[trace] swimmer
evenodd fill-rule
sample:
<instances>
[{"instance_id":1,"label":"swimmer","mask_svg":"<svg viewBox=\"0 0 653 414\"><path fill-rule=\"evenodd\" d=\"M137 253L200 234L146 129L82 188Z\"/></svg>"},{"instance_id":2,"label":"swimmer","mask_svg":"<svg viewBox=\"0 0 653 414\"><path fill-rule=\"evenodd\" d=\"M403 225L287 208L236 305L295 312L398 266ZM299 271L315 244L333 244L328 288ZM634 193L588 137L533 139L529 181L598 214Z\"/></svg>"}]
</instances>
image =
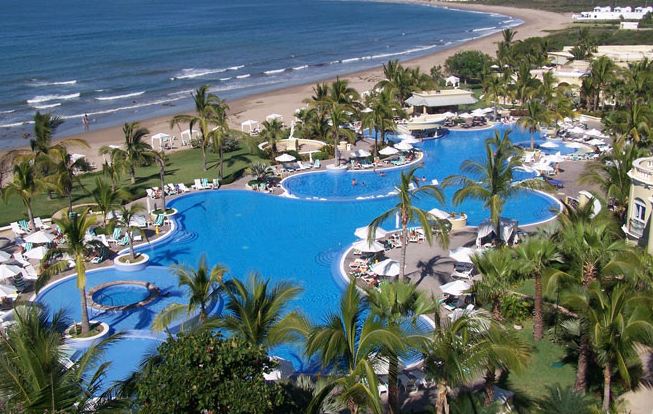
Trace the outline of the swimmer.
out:
<instances>
[{"instance_id":1,"label":"swimmer","mask_svg":"<svg viewBox=\"0 0 653 414\"><path fill-rule=\"evenodd\" d=\"M421 180L422 182L426 182L426 177L424 176L422 176Z\"/></svg>"},{"instance_id":2,"label":"swimmer","mask_svg":"<svg viewBox=\"0 0 653 414\"><path fill-rule=\"evenodd\" d=\"M386 175L384 171L380 171L379 174L382 178L383 177Z\"/></svg>"},{"instance_id":3,"label":"swimmer","mask_svg":"<svg viewBox=\"0 0 653 414\"><path fill-rule=\"evenodd\" d=\"M352 183L351 181L352 186L356 186L357 184L357 183L356 179L352 179Z\"/></svg>"}]
</instances>

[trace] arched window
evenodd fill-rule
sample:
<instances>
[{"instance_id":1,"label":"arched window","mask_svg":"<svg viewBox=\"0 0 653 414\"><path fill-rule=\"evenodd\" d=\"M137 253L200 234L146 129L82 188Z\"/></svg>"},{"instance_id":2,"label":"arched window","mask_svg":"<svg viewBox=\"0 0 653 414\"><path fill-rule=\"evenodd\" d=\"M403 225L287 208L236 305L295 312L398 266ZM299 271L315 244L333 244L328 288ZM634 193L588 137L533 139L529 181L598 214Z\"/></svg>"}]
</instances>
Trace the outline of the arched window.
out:
<instances>
[{"instance_id":1,"label":"arched window","mask_svg":"<svg viewBox=\"0 0 653 414\"><path fill-rule=\"evenodd\" d=\"M637 197L634 201L633 218L638 220L642 222L645 222L646 212L646 205L644 201L638 198Z\"/></svg>"}]
</instances>

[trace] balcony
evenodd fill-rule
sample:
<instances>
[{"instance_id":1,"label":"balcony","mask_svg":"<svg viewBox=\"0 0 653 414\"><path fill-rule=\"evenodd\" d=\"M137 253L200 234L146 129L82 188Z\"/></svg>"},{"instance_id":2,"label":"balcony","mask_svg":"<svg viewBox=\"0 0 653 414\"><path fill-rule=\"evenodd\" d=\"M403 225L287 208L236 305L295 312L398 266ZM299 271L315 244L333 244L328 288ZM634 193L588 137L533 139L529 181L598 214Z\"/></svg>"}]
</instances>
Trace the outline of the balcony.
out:
<instances>
[{"instance_id":1,"label":"balcony","mask_svg":"<svg viewBox=\"0 0 653 414\"><path fill-rule=\"evenodd\" d=\"M631 179L639 181L644 183L653 185L653 157L648 157L646 158L641 158L634 161L631 169L628 174L631 178Z\"/></svg>"},{"instance_id":2,"label":"balcony","mask_svg":"<svg viewBox=\"0 0 653 414\"><path fill-rule=\"evenodd\" d=\"M637 238L641 238L644 234L645 226L646 228L646 223L638 219L631 218L628 222L628 229L627 233L628 233L632 236Z\"/></svg>"}]
</instances>

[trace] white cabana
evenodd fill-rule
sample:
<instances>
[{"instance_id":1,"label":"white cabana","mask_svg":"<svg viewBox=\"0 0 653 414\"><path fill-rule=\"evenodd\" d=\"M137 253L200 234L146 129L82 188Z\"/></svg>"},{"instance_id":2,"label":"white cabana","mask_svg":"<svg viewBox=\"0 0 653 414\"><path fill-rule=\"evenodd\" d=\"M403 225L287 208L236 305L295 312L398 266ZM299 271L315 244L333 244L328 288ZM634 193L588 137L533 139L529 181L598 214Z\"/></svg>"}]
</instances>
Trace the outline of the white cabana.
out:
<instances>
[{"instance_id":1,"label":"white cabana","mask_svg":"<svg viewBox=\"0 0 653 414\"><path fill-rule=\"evenodd\" d=\"M544 158L549 164L554 163L559 163L564 161L565 160L561 154L561 152L559 151L555 153L557 154L547 156Z\"/></svg>"},{"instance_id":2,"label":"white cabana","mask_svg":"<svg viewBox=\"0 0 653 414\"><path fill-rule=\"evenodd\" d=\"M516 230L518 225L517 221L505 218L500 218L499 229L500 234L496 236L498 236L502 241L507 242L510 240ZM489 221L491 220L484 220L478 227L477 234L476 245L480 247L482 239L496 233L495 225Z\"/></svg>"},{"instance_id":3,"label":"white cabana","mask_svg":"<svg viewBox=\"0 0 653 414\"><path fill-rule=\"evenodd\" d=\"M540 173L542 173L549 174L554 172L554 168L552 167L548 164L540 162L541 163L534 164L530 167Z\"/></svg>"},{"instance_id":4,"label":"white cabana","mask_svg":"<svg viewBox=\"0 0 653 414\"><path fill-rule=\"evenodd\" d=\"M274 120L277 120L281 121L283 120L283 116L279 114L274 113L272 114L268 114L270 115L266 116L266 121L271 122Z\"/></svg>"},{"instance_id":5,"label":"white cabana","mask_svg":"<svg viewBox=\"0 0 653 414\"><path fill-rule=\"evenodd\" d=\"M548 148L550 149L559 147L559 144L549 141L548 141L538 145L543 148Z\"/></svg>"},{"instance_id":6,"label":"white cabana","mask_svg":"<svg viewBox=\"0 0 653 414\"><path fill-rule=\"evenodd\" d=\"M458 296L465 295L471 288L470 284L462 280L456 280L445 284L440 287L443 293L453 296Z\"/></svg>"},{"instance_id":7,"label":"white cabana","mask_svg":"<svg viewBox=\"0 0 653 414\"><path fill-rule=\"evenodd\" d=\"M10 258L11 260L11 255L8 253L4 251L0 251L0 263L2 263L8 261Z\"/></svg>"},{"instance_id":8,"label":"white cabana","mask_svg":"<svg viewBox=\"0 0 653 414\"><path fill-rule=\"evenodd\" d=\"M360 227L355 230L354 235L359 238L365 240L367 240L369 233L369 227L367 226L362 226L364 227ZM388 232L382 228L378 227L377 228L374 234L374 239L377 239L382 238L386 236Z\"/></svg>"},{"instance_id":9,"label":"white cabana","mask_svg":"<svg viewBox=\"0 0 653 414\"><path fill-rule=\"evenodd\" d=\"M475 254L476 250L468 247L459 247L449 251L449 257L454 260L458 262L465 263L472 263L471 257Z\"/></svg>"},{"instance_id":10,"label":"white cabana","mask_svg":"<svg viewBox=\"0 0 653 414\"><path fill-rule=\"evenodd\" d=\"M24 253L23 255L29 259L40 260L44 257L48 250L45 246L38 246Z\"/></svg>"},{"instance_id":11,"label":"white cabana","mask_svg":"<svg viewBox=\"0 0 653 414\"><path fill-rule=\"evenodd\" d=\"M248 120L241 122L241 131L245 133L245 128L247 127L247 131L246 132L251 133L258 125L258 121L254 120Z\"/></svg>"},{"instance_id":12,"label":"white cabana","mask_svg":"<svg viewBox=\"0 0 653 414\"><path fill-rule=\"evenodd\" d=\"M449 77L445 79L446 86L447 85L451 85L455 88L458 88L460 81L460 80L458 77L454 76L449 76Z\"/></svg>"},{"instance_id":13,"label":"white cabana","mask_svg":"<svg viewBox=\"0 0 653 414\"><path fill-rule=\"evenodd\" d=\"M394 145L395 148L401 151L409 151L413 149L413 146L410 144L402 141L402 142L395 144Z\"/></svg>"},{"instance_id":14,"label":"white cabana","mask_svg":"<svg viewBox=\"0 0 653 414\"><path fill-rule=\"evenodd\" d=\"M4 264L0 264L0 280L15 276L16 275L20 273L21 267L17 266L18 265Z\"/></svg>"},{"instance_id":15,"label":"white cabana","mask_svg":"<svg viewBox=\"0 0 653 414\"><path fill-rule=\"evenodd\" d=\"M428 211L428 213L434 216L438 219L443 220L448 219L450 216L450 214L442 210L435 208L432 209Z\"/></svg>"},{"instance_id":16,"label":"white cabana","mask_svg":"<svg viewBox=\"0 0 653 414\"><path fill-rule=\"evenodd\" d=\"M287 162L291 162L296 160L296 158L289 154L285 153L281 155L280 155L275 158L276 161L284 163Z\"/></svg>"},{"instance_id":17,"label":"white cabana","mask_svg":"<svg viewBox=\"0 0 653 414\"><path fill-rule=\"evenodd\" d=\"M25 237L25 241L30 243L37 244L50 243L55 240L56 236L44 230L40 230L36 232L29 235Z\"/></svg>"},{"instance_id":18,"label":"white cabana","mask_svg":"<svg viewBox=\"0 0 653 414\"><path fill-rule=\"evenodd\" d=\"M158 141L160 151L161 150L162 150L165 143L169 141L170 141L171 137L170 135L163 133L158 133L151 136L151 145L154 149L154 141Z\"/></svg>"},{"instance_id":19,"label":"white cabana","mask_svg":"<svg viewBox=\"0 0 653 414\"><path fill-rule=\"evenodd\" d=\"M366 240L361 240L353 244L353 249L362 252L371 253L375 253L380 252L385 250L383 245L377 241L373 241L370 243Z\"/></svg>"},{"instance_id":20,"label":"white cabana","mask_svg":"<svg viewBox=\"0 0 653 414\"><path fill-rule=\"evenodd\" d=\"M358 149L350 153L351 157L354 158L365 158L371 156L371 154L369 151L362 149Z\"/></svg>"},{"instance_id":21,"label":"white cabana","mask_svg":"<svg viewBox=\"0 0 653 414\"><path fill-rule=\"evenodd\" d=\"M397 277L400 273L400 264L398 261L390 259L386 259L382 261L373 265L371 269L372 272L380 276Z\"/></svg>"},{"instance_id":22,"label":"white cabana","mask_svg":"<svg viewBox=\"0 0 653 414\"><path fill-rule=\"evenodd\" d=\"M397 154L399 151L395 148L389 146L384 148L379 151L379 154L388 156L391 155Z\"/></svg>"}]
</instances>

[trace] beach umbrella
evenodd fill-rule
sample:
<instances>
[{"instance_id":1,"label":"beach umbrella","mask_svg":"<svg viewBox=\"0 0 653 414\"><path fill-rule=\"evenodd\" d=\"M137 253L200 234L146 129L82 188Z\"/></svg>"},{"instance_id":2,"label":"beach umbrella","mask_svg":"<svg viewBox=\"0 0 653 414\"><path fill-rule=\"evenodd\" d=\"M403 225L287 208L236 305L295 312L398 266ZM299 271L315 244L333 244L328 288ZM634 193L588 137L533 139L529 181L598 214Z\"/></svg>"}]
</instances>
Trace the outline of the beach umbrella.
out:
<instances>
[{"instance_id":1,"label":"beach umbrella","mask_svg":"<svg viewBox=\"0 0 653 414\"><path fill-rule=\"evenodd\" d=\"M402 151L409 151L413 149L413 146L410 144L402 141L402 142L399 143L394 145L395 148Z\"/></svg>"},{"instance_id":2,"label":"beach umbrella","mask_svg":"<svg viewBox=\"0 0 653 414\"><path fill-rule=\"evenodd\" d=\"M296 158L289 154L285 153L281 155L276 157L275 160L279 162L291 162L296 160Z\"/></svg>"},{"instance_id":3,"label":"beach umbrella","mask_svg":"<svg viewBox=\"0 0 653 414\"><path fill-rule=\"evenodd\" d=\"M585 134L588 132L584 128L577 126L574 127L567 131L572 134L579 135Z\"/></svg>"},{"instance_id":4,"label":"beach umbrella","mask_svg":"<svg viewBox=\"0 0 653 414\"><path fill-rule=\"evenodd\" d=\"M588 145L598 146L606 144L605 143L603 140L596 138L593 139L587 142Z\"/></svg>"},{"instance_id":5,"label":"beach umbrella","mask_svg":"<svg viewBox=\"0 0 653 414\"><path fill-rule=\"evenodd\" d=\"M38 246L24 253L23 255L29 259L40 260L44 257L48 250L45 246Z\"/></svg>"},{"instance_id":6,"label":"beach umbrella","mask_svg":"<svg viewBox=\"0 0 653 414\"><path fill-rule=\"evenodd\" d=\"M474 110L473 110L471 114L472 115L477 117L484 116L486 112L482 109L478 108Z\"/></svg>"},{"instance_id":7,"label":"beach umbrella","mask_svg":"<svg viewBox=\"0 0 653 414\"><path fill-rule=\"evenodd\" d=\"M399 152L396 148L390 147L389 146L384 148L379 151L379 154L388 156L391 155L397 154Z\"/></svg>"},{"instance_id":8,"label":"beach umbrella","mask_svg":"<svg viewBox=\"0 0 653 414\"><path fill-rule=\"evenodd\" d=\"M18 265L4 264L0 264L0 280L15 276L16 274L20 273L20 271L21 267L17 266Z\"/></svg>"},{"instance_id":9,"label":"beach umbrella","mask_svg":"<svg viewBox=\"0 0 653 414\"><path fill-rule=\"evenodd\" d=\"M464 113L457 115L461 118L472 118L473 116L472 114L468 113Z\"/></svg>"},{"instance_id":10,"label":"beach umbrella","mask_svg":"<svg viewBox=\"0 0 653 414\"><path fill-rule=\"evenodd\" d=\"M361 240L353 244L353 249L363 252L370 253L375 253L380 252L385 250L383 245L377 241L373 241L370 243L366 240Z\"/></svg>"},{"instance_id":11,"label":"beach umbrella","mask_svg":"<svg viewBox=\"0 0 653 414\"><path fill-rule=\"evenodd\" d=\"M369 228L368 226L364 226L356 229L354 233L356 237L365 240L368 238L369 232ZM375 232L374 237L376 239L377 239L385 237L387 235L387 231L382 228L378 227L377 228Z\"/></svg>"},{"instance_id":12,"label":"beach umbrella","mask_svg":"<svg viewBox=\"0 0 653 414\"><path fill-rule=\"evenodd\" d=\"M474 249L466 247L459 247L449 251L449 257L458 262L472 263L471 256L475 253Z\"/></svg>"},{"instance_id":13,"label":"beach umbrella","mask_svg":"<svg viewBox=\"0 0 653 414\"><path fill-rule=\"evenodd\" d=\"M351 157L356 158L363 158L371 156L371 153L368 151L363 149L359 149L352 152L351 153Z\"/></svg>"},{"instance_id":14,"label":"beach umbrella","mask_svg":"<svg viewBox=\"0 0 653 414\"><path fill-rule=\"evenodd\" d=\"M462 280L456 280L449 283L445 284L440 287L443 293L454 296L460 296L465 294L471 288L470 284Z\"/></svg>"},{"instance_id":15,"label":"beach umbrella","mask_svg":"<svg viewBox=\"0 0 653 414\"><path fill-rule=\"evenodd\" d=\"M372 272L380 276L397 277L400 273L400 264L398 261L390 259L386 259L376 264L371 267Z\"/></svg>"},{"instance_id":16,"label":"beach umbrella","mask_svg":"<svg viewBox=\"0 0 653 414\"><path fill-rule=\"evenodd\" d=\"M456 116L456 114L452 112L446 111L448 112L443 113L442 116L444 116L446 118L451 118Z\"/></svg>"},{"instance_id":17,"label":"beach umbrella","mask_svg":"<svg viewBox=\"0 0 653 414\"><path fill-rule=\"evenodd\" d=\"M51 243L55 240L56 236L50 233L43 230L42 229L25 237L25 241L35 244Z\"/></svg>"},{"instance_id":18,"label":"beach umbrella","mask_svg":"<svg viewBox=\"0 0 653 414\"><path fill-rule=\"evenodd\" d=\"M12 286L4 285L0 284L0 298L3 297L16 297L17 295L17 289Z\"/></svg>"},{"instance_id":19,"label":"beach umbrella","mask_svg":"<svg viewBox=\"0 0 653 414\"><path fill-rule=\"evenodd\" d=\"M413 144L419 143L420 141L414 137L411 136L411 137L406 138L401 140L402 143Z\"/></svg>"},{"instance_id":20,"label":"beach umbrella","mask_svg":"<svg viewBox=\"0 0 653 414\"><path fill-rule=\"evenodd\" d=\"M597 129L594 128L586 131L586 135L599 138L602 137L604 137L604 134L600 131Z\"/></svg>"},{"instance_id":21,"label":"beach umbrella","mask_svg":"<svg viewBox=\"0 0 653 414\"><path fill-rule=\"evenodd\" d=\"M10 260L11 256L8 252L2 251L0 251L0 263L5 262L9 260Z\"/></svg>"},{"instance_id":22,"label":"beach umbrella","mask_svg":"<svg viewBox=\"0 0 653 414\"><path fill-rule=\"evenodd\" d=\"M539 145L539 146L543 148L558 148L559 146L560 145L553 142L549 141L546 142Z\"/></svg>"},{"instance_id":23,"label":"beach umbrella","mask_svg":"<svg viewBox=\"0 0 653 414\"><path fill-rule=\"evenodd\" d=\"M583 148L586 146L584 145L579 143L573 142L569 142L564 145L568 148L578 149Z\"/></svg>"},{"instance_id":24,"label":"beach umbrella","mask_svg":"<svg viewBox=\"0 0 653 414\"><path fill-rule=\"evenodd\" d=\"M447 219L450 217L450 214L442 210L435 208L432 209L427 212L437 218L442 220Z\"/></svg>"},{"instance_id":25,"label":"beach umbrella","mask_svg":"<svg viewBox=\"0 0 653 414\"><path fill-rule=\"evenodd\" d=\"M546 158L549 163L559 163L564 161L565 160L562 156L560 152L559 151L555 154L547 157Z\"/></svg>"}]
</instances>

